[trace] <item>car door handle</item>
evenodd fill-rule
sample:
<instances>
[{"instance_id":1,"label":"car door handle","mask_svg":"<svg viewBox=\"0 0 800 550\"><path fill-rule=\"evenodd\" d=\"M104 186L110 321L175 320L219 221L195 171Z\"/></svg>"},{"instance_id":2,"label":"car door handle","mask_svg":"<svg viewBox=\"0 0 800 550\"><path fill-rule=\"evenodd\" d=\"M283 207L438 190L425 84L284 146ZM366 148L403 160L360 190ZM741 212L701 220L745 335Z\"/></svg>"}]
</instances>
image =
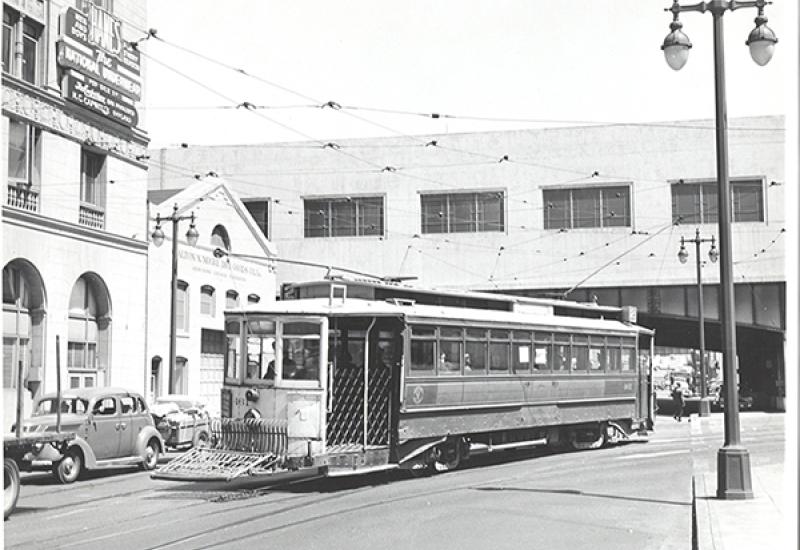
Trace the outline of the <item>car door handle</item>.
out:
<instances>
[{"instance_id":1,"label":"car door handle","mask_svg":"<svg viewBox=\"0 0 800 550\"><path fill-rule=\"evenodd\" d=\"M120 422L119 425L121 430L125 430L127 425L125 422Z\"/></svg>"}]
</instances>

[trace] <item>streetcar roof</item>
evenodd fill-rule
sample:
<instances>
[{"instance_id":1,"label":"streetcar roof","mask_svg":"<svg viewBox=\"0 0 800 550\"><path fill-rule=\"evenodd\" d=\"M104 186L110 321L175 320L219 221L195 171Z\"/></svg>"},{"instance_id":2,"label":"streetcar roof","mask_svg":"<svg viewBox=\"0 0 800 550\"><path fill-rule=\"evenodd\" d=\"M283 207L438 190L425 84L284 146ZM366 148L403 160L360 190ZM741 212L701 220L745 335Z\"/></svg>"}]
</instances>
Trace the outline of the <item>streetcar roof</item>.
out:
<instances>
[{"instance_id":1,"label":"streetcar roof","mask_svg":"<svg viewBox=\"0 0 800 550\"><path fill-rule=\"evenodd\" d=\"M506 311L420 304L407 300L392 300L382 301L351 298L343 299L311 298L254 304L241 308L226 310L227 315L257 314L289 316L384 317L401 317L410 322L433 323L465 321L469 322L514 325L519 323L552 326L574 329L614 330L631 333L650 333L649 329L615 320L566 316L532 312L512 312Z\"/></svg>"}]
</instances>

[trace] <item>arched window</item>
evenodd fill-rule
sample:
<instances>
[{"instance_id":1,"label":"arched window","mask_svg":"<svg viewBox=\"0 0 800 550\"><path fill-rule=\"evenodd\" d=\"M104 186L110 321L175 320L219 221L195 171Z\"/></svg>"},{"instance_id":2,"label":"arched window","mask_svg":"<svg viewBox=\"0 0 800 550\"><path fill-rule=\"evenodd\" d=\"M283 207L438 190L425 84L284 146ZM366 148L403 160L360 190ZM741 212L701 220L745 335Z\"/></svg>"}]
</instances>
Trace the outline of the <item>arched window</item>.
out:
<instances>
[{"instance_id":1,"label":"arched window","mask_svg":"<svg viewBox=\"0 0 800 550\"><path fill-rule=\"evenodd\" d=\"M233 290L228 290L226 293L226 308L231 309L235 308L239 306L239 293Z\"/></svg>"},{"instance_id":2,"label":"arched window","mask_svg":"<svg viewBox=\"0 0 800 550\"><path fill-rule=\"evenodd\" d=\"M249 294L248 297L248 304L256 304L260 302L260 298L261 297L256 294Z\"/></svg>"},{"instance_id":3,"label":"arched window","mask_svg":"<svg viewBox=\"0 0 800 550\"><path fill-rule=\"evenodd\" d=\"M95 275L85 274L78 279L74 286L70 297L67 360L70 388L92 387L105 385L106 380L105 373L109 364L110 321L109 312L109 303L107 291L101 279Z\"/></svg>"},{"instance_id":4,"label":"arched window","mask_svg":"<svg viewBox=\"0 0 800 550\"><path fill-rule=\"evenodd\" d=\"M6 418L12 418L16 400L15 389L17 385L20 365L22 368L23 384L36 395L41 385L44 354L45 297L41 276L34 266L25 260L17 259L6 264L3 269L3 362L4 414L11 414ZM27 402L29 395L26 391L23 395ZM22 405L29 411L29 402Z\"/></svg>"},{"instance_id":5,"label":"arched window","mask_svg":"<svg viewBox=\"0 0 800 550\"><path fill-rule=\"evenodd\" d=\"M212 247L218 247L230 252L231 246L230 239L227 231L223 225L216 225L212 231L211 236L211 243Z\"/></svg>"},{"instance_id":6,"label":"arched window","mask_svg":"<svg viewBox=\"0 0 800 550\"><path fill-rule=\"evenodd\" d=\"M201 288L201 292L200 313L203 315L215 316L215 298L216 300L215 289L209 285L203 285Z\"/></svg>"},{"instance_id":7,"label":"arched window","mask_svg":"<svg viewBox=\"0 0 800 550\"><path fill-rule=\"evenodd\" d=\"M188 291L189 285L184 281L177 281L176 306L176 329L185 332L189 331L189 308Z\"/></svg>"}]
</instances>

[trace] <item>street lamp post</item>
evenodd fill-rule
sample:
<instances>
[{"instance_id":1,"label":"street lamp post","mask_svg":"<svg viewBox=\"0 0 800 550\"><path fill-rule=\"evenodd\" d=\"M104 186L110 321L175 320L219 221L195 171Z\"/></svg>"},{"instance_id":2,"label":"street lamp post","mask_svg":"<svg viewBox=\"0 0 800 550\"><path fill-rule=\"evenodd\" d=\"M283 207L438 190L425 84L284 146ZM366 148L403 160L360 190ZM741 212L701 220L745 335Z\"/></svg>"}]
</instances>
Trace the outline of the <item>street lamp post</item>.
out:
<instances>
[{"instance_id":1,"label":"street lamp post","mask_svg":"<svg viewBox=\"0 0 800 550\"><path fill-rule=\"evenodd\" d=\"M172 241L170 315L169 375L169 391L173 393L173 379L176 362L176 328L178 256L178 240L177 236L178 222L190 219L190 226L186 234L186 239L190 246L196 246L199 234L195 226L195 217L193 212L187 216L178 216L178 205L174 204L172 215L164 219L157 213L156 220L156 226L151 235L153 243L159 248L163 243L165 236L161 226L161 221L172 221L172 231L171 235Z\"/></svg>"},{"instance_id":2,"label":"street lamp post","mask_svg":"<svg viewBox=\"0 0 800 550\"><path fill-rule=\"evenodd\" d=\"M703 293L701 271L700 244L704 242L710 242L709 258L713 264L718 260L719 254L715 244L715 239L713 235L710 239L704 239L700 237L700 232L698 228L694 239L685 239L681 236L681 245L678 256L681 263L686 263L688 258L688 253L685 247L685 243L695 243L696 247L696 267L698 292L699 326L700 366L699 370L700 388L699 416L704 417L710 415L710 404L708 399L707 386L707 369L705 355L705 338Z\"/></svg>"},{"instance_id":3,"label":"street lamp post","mask_svg":"<svg viewBox=\"0 0 800 550\"><path fill-rule=\"evenodd\" d=\"M720 248L720 285L725 403L725 444L719 449L717 459L717 497L723 499L744 499L753 498L749 454L740 441L740 432L738 402L734 290L732 277L731 214L731 196L728 172L727 121L725 91L723 17L726 11L747 7L757 7L756 26L750 34L746 43L749 47L751 56L756 63L763 66L771 59L777 39L773 31L766 25L767 19L764 15L764 7L769 3L765 0L745 1L712 0L682 7L677 0L673 0L673 6L664 10L673 12L673 20L670 26L671 31L665 38L662 48L667 62L672 69L678 70L686 63L691 43L681 29L683 25L678 21L679 13L687 11L712 12L713 24L715 76L716 146L718 191L718 220Z\"/></svg>"}]
</instances>

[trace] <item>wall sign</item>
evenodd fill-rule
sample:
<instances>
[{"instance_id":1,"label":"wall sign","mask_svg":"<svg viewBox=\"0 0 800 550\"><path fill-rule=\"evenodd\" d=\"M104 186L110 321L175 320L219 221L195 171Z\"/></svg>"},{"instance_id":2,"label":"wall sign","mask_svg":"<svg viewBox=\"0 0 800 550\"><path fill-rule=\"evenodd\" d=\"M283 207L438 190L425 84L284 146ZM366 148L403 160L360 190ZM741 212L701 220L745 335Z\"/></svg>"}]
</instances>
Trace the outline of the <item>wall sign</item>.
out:
<instances>
[{"instance_id":1,"label":"wall sign","mask_svg":"<svg viewBox=\"0 0 800 550\"><path fill-rule=\"evenodd\" d=\"M69 70L66 75L63 86L63 91L65 98L127 126L134 127L138 125L138 114L134 106L134 100L88 76Z\"/></svg>"},{"instance_id":2,"label":"wall sign","mask_svg":"<svg viewBox=\"0 0 800 550\"><path fill-rule=\"evenodd\" d=\"M87 2L79 2L80 10L70 7L61 15L61 38L57 44L57 64L66 70L61 86L64 98L126 126L135 127L138 123L138 114L135 108L135 101L141 99L141 55L123 39L121 22L109 13Z\"/></svg>"}]
</instances>

